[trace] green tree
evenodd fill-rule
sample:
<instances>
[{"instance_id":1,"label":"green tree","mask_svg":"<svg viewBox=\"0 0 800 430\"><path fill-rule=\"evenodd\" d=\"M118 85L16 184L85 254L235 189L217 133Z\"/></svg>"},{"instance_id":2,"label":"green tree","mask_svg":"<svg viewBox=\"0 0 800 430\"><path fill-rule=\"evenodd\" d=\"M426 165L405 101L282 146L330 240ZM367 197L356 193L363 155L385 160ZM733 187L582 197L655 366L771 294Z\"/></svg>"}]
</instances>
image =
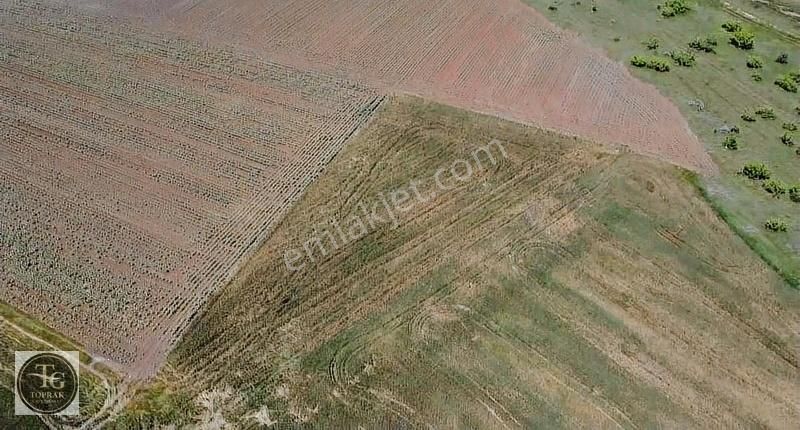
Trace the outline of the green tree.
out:
<instances>
[{"instance_id":1,"label":"green tree","mask_svg":"<svg viewBox=\"0 0 800 430\"><path fill-rule=\"evenodd\" d=\"M675 63L681 66L690 67L694 65L696 60L694 54L688 51L684 50L674 50L669 53L669 55Z\"/></svg>"},{"instance_id":2,"label":"green tree","mask_svg":"<svg viewBox=\"0 0 800 430\"><path fill-rule=\"evenodd\" d=\"M737 140L736 137L732 136L726 136L726 137L723 142L723 146L725 149L732 150L737 150L739 149L739 145Z\"/></svg>"},{"instance_id":3,"label":"green tree","mask_svg":"<svg viewBox=\"0 0 800 430\"><path fill-rule=\"evenodd\" d=\"M734 46L741 49L749 50L754 48L755 40L755 36L753 32L748 30L741 29L733 33L732 37L730 39L730 43Z\"/></svg>"},{"instance_id":4,"label":"green tree","mask_svg":"<svg viewBox=\"0 0 800 430\"><path fill-rule=\"evenodd\" d=\"M759 69L763 67L763 59L760 57L753 55L751 55L747 57L746 64L748 68Z\"/></svg>"},{"instance_id":5,"label":"green tree","mask_svg":"<svg viewBox=\"0 0 800 430\"><path fill-rule=\"evenodd\" d=\"M771 172L767 166L763 163L749 163L743 167L741 173L745 176L751 179L756 180L766 180L771 178Z\"/></svg>"},{"instance_id":6,"label":"green tree","mask_svg":"<svg viewBox=\"0 0 800 430\"><path fill-rule=\"evenodd\" d=\"M722 27L725 31L733 33L742 30L742 26L741 22L735 20L731 20L722 24Z\"/></svg>"},{"instance_id":7,"label":"green tree","mask_svg":"<svg viewBox=\"0 0 800 430\"><path fill-rule=\"evenodd\" d=\"M800 203L800 184L798 184L793 186L788 189L788 194L791 201L798 203Z\"/></svg>"},{"instance_id":8,"label":"green tree","mask_svg":"<svg viewBox=\"0 0 800 430\"><path fill-rule=\"evenodd\" d=\"M658 6L662 16L667 17L673 17L686 14L691 10L686 0L666 0L663 4Z\"/></svg>"},{"instance_id":9,"label":"green tree","mask_svg":"<svg viewBox=\"0 0 800 430\"><path fill-rule=\"evenodd\" d=\"M774 196L774 197L779 198L787 192L788 188L787 184L779 180L771 179L764 182L763 187L766 191Z\"/></svg>"},{"instance_id":10,"label":"green tree","mask_svg":"<svg viewBox=\"0 0 800 430\"><path fill-rule=\"evenodd\" d=\"M785 221L776 218L772 218L767 220L764 225L766 229L775 232L788 232L788 226Z\"/></svg>"}]
</instances>

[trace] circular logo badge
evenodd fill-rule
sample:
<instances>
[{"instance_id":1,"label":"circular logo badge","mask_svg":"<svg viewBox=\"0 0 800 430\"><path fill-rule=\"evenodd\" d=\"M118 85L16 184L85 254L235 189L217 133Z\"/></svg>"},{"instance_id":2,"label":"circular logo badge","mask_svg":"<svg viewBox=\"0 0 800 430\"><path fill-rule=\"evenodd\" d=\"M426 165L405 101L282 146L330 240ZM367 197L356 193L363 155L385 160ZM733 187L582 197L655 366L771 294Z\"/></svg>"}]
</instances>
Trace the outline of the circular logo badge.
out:
<instances>
[{"instance_id":1,"label":"circular logo badge","mask_svg":"<svg viewBox=\"0 0 800 430\"><path fill-rule=\"evenodd\" d=\"M51 353L41 353L30 358L21 366L17 379L17 389L19 397L22 401L31 411L41 414L56 414L63 411L72 404L78 393L79 381L75 370L69 361L60 355Z\"/></svg>"}]
</instances>

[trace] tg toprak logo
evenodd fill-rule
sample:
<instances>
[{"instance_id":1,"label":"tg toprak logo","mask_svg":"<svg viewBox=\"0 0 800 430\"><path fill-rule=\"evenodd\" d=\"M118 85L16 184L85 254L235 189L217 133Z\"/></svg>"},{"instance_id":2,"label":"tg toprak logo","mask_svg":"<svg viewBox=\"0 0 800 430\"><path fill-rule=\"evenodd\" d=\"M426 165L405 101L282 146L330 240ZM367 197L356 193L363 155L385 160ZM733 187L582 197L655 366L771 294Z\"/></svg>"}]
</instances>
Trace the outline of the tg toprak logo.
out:
<instances>
[{"instance_id":1,"label":"tg toprak logo","mask_svg":"<svg viewBox=\"0 0 800 430\"><path fill-rule=\"evenodd\" d=\"M15 355L15 415L79 415L79 353L62 351L17 351Z\"/></svg>"}]
</instances>

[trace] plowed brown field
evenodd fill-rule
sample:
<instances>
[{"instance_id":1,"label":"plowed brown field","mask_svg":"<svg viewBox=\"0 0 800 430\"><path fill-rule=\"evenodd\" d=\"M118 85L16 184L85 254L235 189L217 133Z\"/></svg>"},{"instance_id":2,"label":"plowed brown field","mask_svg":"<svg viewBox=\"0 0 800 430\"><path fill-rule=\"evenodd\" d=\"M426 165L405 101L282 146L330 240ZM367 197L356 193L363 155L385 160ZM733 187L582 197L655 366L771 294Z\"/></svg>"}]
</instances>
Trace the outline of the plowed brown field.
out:
<instances>
[{"instance_id":1,"label":"plowed brown field","mask_svg":"<svg viewBox=\"0 0 800 430\"><path fill-rule=\"evenodd\" d=\"M93 351L123 364L132 375L147 375L156 370L190 318L264 236L382 99L366 87L346 80L221 51L203 50L196 44L161 40L133 28L106 25L102 20L70 18L59 9L4 1L0 10L1 49L0 76L0 270L0 298L33 314L84 343Z\"/></svg>"},{"instance_id":2,"label":"plowed brown field","mask_svg":"<svg viewBox=\"0 0 800 430\"><path fill-rule=\"evenodd\" d=\"M125 11L145 16L163 31L177 29L196 38L245 46L261 54L276 55L291 63L329 72L344 71L384 90L411 93L451 105L530 123L606 143L625 144L637 152L653 155L695 170L715 170L714 165L674 105L651 86L634 79L623 66L584 45L577 37L550 24L540 13L516 0L448 0L433 2L426 0L383 1L379 0L332 1L328 0L196 0L163 2L157 9L132 0L123 1Z\"/></svg>"}]
</instances>

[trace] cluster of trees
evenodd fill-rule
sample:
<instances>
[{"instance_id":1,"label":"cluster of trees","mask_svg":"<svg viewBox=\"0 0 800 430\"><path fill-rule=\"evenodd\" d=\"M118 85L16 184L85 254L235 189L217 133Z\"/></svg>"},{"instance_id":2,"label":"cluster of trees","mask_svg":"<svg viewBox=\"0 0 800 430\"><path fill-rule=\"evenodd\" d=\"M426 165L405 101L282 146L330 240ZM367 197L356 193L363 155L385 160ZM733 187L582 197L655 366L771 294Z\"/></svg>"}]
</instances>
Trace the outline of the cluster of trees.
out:
<instances>
[{"instance_id":1,"label":"cluster of trees","mask_svg":"<svg viewBox=\"0 0 800 430\"><path fill-rule=\"evenodd\" d=\"M763 162L745 164L740 173L751 180L762 181L761 187L768 193L777 198L787 195L791 201L800 203L800 184L790 185L778 179L772 179L772 172ZM756 37L753 31L744 28L741 22L734 20L722 23L722 29L730 34L729 42L732 46L744 50L754 50ZM663 57L634 55L631 59L631 64L637 67L645 67L660 71L669 71L669 65ZM658 7L663 17L672 17L688 13L691 9L686 0L667 0ZM789 72L779 76L773 83L786 91L796 93L800 84L800 72ZM716 53L717 42L713 35L705 37L697 37L688 44L689 48L699 52ZM678 65L691 68L696 62L694 54L686 50L673 50L666 54ZM748 111L742 114L742 119L749 122L756 121L756 117L773 120L777 117L772 107L763 105L752 112ZM748 55L745 62L747 67L756 70L752 76L754 80L759 81L763 79L758 69L763 69L765 63L762 57L755 55ZM781 137L781 142L788 146L794 146L793 132L798 131L798 125L792 122L783 122L782 127L785 131ZM785 220L777 218L770 218L763 224L766 229L775 232L785 232L790 229ZM723 142L723 148L730 150L738 150L740 145L735 135L727 135ZM655 51L660 45L658 38L653 37L644 42L648 50ZM788 54L782 52L774 61L780 64L788 64L789 60ZM796 151L800 156L800 148Z\"/></svg>"},{"instance_id":2,"label":"cluster of trees","mask_svg":"<svg viewBox=\"0 0 800 430\"><path fill-rule=\"evenodd\" d=\"M745 29L739 21L731 20L733 21L728 21L722 24L722 28L727 32L732 33L729 40L732 45L738 48L748 50L753 49L755 45L755 35L752 31Z\"/></svg>"}]
</instances>

